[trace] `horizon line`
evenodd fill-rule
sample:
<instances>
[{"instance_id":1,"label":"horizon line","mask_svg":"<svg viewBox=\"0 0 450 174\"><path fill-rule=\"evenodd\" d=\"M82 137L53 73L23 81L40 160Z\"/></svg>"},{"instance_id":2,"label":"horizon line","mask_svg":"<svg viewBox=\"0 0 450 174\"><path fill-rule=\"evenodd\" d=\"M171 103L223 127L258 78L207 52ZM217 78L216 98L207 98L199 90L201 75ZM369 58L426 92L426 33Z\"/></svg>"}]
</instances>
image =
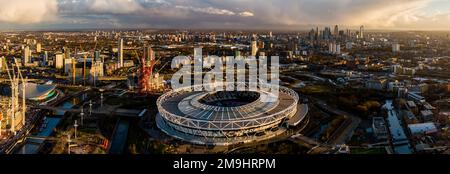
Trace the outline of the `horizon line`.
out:
<instances>
[{"instance_id":1,"label":"horizon line","mask_svg":"<svg viewBox=\"0 0 450 174\"><path fill-rule=\"evenodd\" d=\"M24 29L0 29L0 33L15 32L67 32L74 31L72 32L81 31L87 31L106 30L119 31L142 30L154 30L158 31L169 30L176 30L199 31L265 31L288 32L293 32L298 31L307 32L316 27L323 28L328 26L323 25L321 26L315 26L312 28L307 28L303 27L299 28L283 28L285 29L277 28L217 28L207 28L185 27L97 27L93 27L73 28L67 27L56 28L58 27L52 28L40 28L30 29L32 28ZM410 28L412 29L404 28L365 28L364 31L367 32L394 32L398 31L409 32L450 32L450 29L418 29ZM358 30L353 27L349 27L344 29L346 30L348 29L356 31Z\"/></svg>"}]
</instances>

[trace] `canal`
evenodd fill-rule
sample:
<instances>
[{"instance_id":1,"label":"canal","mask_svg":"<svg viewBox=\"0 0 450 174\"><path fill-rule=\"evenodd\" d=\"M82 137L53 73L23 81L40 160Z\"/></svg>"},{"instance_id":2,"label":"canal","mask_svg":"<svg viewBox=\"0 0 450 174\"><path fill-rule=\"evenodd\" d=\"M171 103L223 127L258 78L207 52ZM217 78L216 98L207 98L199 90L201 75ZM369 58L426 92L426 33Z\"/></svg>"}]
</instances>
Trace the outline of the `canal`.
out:
<instances>
[{"instance_id":1,"label":"canal","mask_svg":"<svg viewBox=\"0 0 450 174\"><path fill-rule=\"evenodd\" d=\"M36 127L38 130L37 132L31 135L31 138L28 138L24 141L26 142L13 153L18 154L37 154L45 142L44 138L50 137L53 133L55 128L60 122L65 115L65 111L56 111L52 113L45 115L41 125L37 125ZM77 105L86 99L87 95L83 94L72 98L65 102L56 106L66 109L70 109ZM33 137L39 137L37 138L32 138Z\"/></svg>"},{"instance_id":2,"label":"canal","mask_svg":"<svg viewBox=\"0 0 450 174\"><path fill-rule=\"evenodd\" d=\"M398 115L396 110L393 105L392 100L387 100L385 105L383 106L387 111L388 115L387 122L388 120L389 130L391 135L391 139L393 147L394 153L397 154L412 154L413 150L404 129L403 128L401 120Z\"/></svg>"}]
</instances>

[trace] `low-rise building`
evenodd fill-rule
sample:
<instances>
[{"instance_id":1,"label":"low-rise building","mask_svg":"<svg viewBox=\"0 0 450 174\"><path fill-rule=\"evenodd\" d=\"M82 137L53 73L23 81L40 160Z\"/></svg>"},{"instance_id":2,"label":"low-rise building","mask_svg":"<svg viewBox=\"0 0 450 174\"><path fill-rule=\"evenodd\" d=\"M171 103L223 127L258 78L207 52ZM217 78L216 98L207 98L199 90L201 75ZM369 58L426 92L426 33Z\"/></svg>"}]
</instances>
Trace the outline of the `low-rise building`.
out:
<instances>
[{"instance_id":1,"label":"low-rise building","mask_svg":"<svg viewBox=\"0 0 450 174\"><path fill-rule=\"evenodd\" d=\"M408 127L412 135L416 135L431 134L436 133L438 130L435 124L431 122L426 122L428 123L409 124Z\"/></svg>"},{"instance_id":2,"label":"low-rise building","mask_svg":"<svg viewBox=\"0 0 450 174\"><path fill-rule=\"evenodd\" d=\"M428 92L429 86L429 85L425 83L422 83L418 85L419 90L422 94Z\"/></svg>"},{"instance_id":3,"label":"low-rise building","mask_svg":"<svg viewBox=\"0 0 450 174\"><path fill-rule=\"evenodd\" d=\"M408 101L407 102L407 106L412 113L417 114L418 114L418 108L414 101L410 100Z\"/></svg>"},{"instance_id":4,"label":"low-rise building","mask_svg":"<svg viewBox=\"0 0 450 174\"><path fill-rule=\"evenodd\" d=\"M416 93L410 92L408 92L407 95L407 99L409 100L413 100L415 102L421 103L425 102L425 97L422 96Z\"/></svg>"},{"instance_id":5,"label":"low-rise building","mask_svg":"<svg viewBox=\"0 0 450 174\"><path fill-rule=\"evenodd\" d=\"M381 90L385 89L386 83L387 80L385 79L375 79L373 80L369 80L365 82L365 87L369 89Z\"/></svg>"},{"instance_id":6,"label":"low-rise building","mask_svg":"<svg viewBox=\"0 0 450 174\"><path fill-rule=\"evenodd\" d=\"M408 91L408 89L404 87L401 87L396 90L398 90L397 93L397 97L402 98L403 98L407 95Z\"/></svg>"},{"instance_id":7,"label":"low-rise building","mask_svg":"<svg viewBox=\"0 0 450 174\"><path fill-rule=\"evenodd\" d=\"M388 91L394 91L400 89L398 88L402 88L404 87L404 83L402 82L397 81L393 82L389 82L387 88L388 86Z\"/></svg>"},{"instance_id":8,"label":"low-rise building","mask_svg":"<svg viewBox=\"0 0 450 174\"><path fill-rule=\"evenodd\" d=\"M436 110L436 107L433 107L432 105L427 102L423 102L423 107L427 110L431 110L432 111Z\"/></svg>"},{"instance_id":9,"label":"low-rise building","mask_svg":"<svg viewBox=\"0 0 450 174\"><path fill-rule=\"evenodd\" d=\"M432 112L429 110L422 110L421 113L422 120L425 122L429 122L434 120L434 116L433 112Z\"/></svg>"},{"instance_id":10,"label":"low-rise building","mask_svg":"<svg viewBox=\"0 0 450 174\"><path fill-rule=\"evenodd\" d=\"M439 112L438 115L437 121L439 121L441 123L446 124L450 124L450 112Z\"/></svg>"},{"instance_id":11,"label":"low-rise building","mask_svg":"<svg viewBox=\"0 0 450 174\"><path fill-rule=\"evenodd\" d=\"M377 139L387 139L388 137L388 132L384 118L380 117L374 117L373 119L372 126L374 134L375 135Z\"/></svg>"},{"instance_id":12,"label":"low-rise building","mask_svg":"<svg viewBox=\"0 0 450 174\"><path fill-rule=\"evenodd\" d=\"M133 60L128 60L124 61L124 67L134 67L134 63Z\"/></svg>"},{"instance_id":13,"label":"low-rise building","mask_svg":"<svg viewBox=\"0 0 450 174\"><path fill-rule=\"evenodd\" d=\"M415 124L419 122L419 121L415 115L415 114L410 111L406 110L405 112L404 110L404 116L403 114L404 119L407 124Z\"/></svg>"}]
</instances>

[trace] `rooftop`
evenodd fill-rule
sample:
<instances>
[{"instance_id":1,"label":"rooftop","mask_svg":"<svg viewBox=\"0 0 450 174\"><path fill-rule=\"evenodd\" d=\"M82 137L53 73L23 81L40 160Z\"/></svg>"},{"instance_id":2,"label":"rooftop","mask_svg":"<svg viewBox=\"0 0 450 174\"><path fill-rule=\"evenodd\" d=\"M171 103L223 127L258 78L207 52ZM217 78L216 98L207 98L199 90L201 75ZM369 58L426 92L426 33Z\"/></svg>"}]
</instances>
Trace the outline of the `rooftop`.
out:
<instances>
[{"instance_id":1,"label":"rooftop","mask_svg":"<svg viewBox=\"0 0 450 174\"><path fill-rule=\"evenodd\" d=\"M386 124L383 118L381 117L374 117L373 120L373 124L374 128L376 128L378 132L382 131L383 132L387 132Z\"/></svg>"},{"instance_id":2,"label":"rooftop","mask_svg":"<svg viewBox=\"0 0 450 174\"><path fill-rule=\"evenodd\" d=\"M421 112L422 116L434 115L433 114L430 110L429 110L422 110Z\"/></svg>"},{"instance_id":3,"label":"rooftop","mask_svg":"<svg viewBox=\"0 0 450 174\"><path fill-rule=\"evenodd\" d=\"M416 107L416 103L415 105L414 101L407 101L407 103L408 107L412 108Z\"/></svg>"},{"instance_id":4,"label":"rooftop","mask_svg":"<svg viewBox=\"0 0 450 174\"><path fill-rule=\"evenodd\" d=\"M48 85L46 84L42 85L34 83L26 83L25 86L25 95L26 99L32 99L41 98L53 91L55 90L56 86L57 85ZM22 86L20 83L19 88L19 92L21 96L22 94Z\"/></svg>"},{"instance_id":5,"label":"rooftop","mask_svg":"<svg viewBox=\"0 0 450 174\"><path fill-rule=\"evenodd\" d=\"M423 133L427 134L437 132L437 128L435 124L431 122L427 123L411 124L408 125L408 127L412 134L423 134Z\"/></svg>"}]
</instances>

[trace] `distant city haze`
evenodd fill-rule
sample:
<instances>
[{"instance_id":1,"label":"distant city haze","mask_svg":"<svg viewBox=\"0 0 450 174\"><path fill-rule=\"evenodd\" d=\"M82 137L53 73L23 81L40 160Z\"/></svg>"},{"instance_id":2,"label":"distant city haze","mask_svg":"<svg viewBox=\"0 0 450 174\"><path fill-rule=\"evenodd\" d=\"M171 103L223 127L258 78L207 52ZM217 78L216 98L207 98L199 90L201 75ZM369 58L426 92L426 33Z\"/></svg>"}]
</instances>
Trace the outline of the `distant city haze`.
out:
<instances>
[{"instance_id":1,"label":"distant city haze","mask_svg":"<svg viewBox=\"0 0 450 174\"><path fill-rule=\"evenodd\" d=\"M64 29L127 29L136 28L211 29L253 29L290 30L309 29L313 26L329 26L337 24L350 28L356 28L363 24L368 29L401 30L450 30L450 1L446 0L280 0L209 0L195 1L173 0L12 0L0 0L0 30L41 30Z\"/></svg>"}]
</instances>

